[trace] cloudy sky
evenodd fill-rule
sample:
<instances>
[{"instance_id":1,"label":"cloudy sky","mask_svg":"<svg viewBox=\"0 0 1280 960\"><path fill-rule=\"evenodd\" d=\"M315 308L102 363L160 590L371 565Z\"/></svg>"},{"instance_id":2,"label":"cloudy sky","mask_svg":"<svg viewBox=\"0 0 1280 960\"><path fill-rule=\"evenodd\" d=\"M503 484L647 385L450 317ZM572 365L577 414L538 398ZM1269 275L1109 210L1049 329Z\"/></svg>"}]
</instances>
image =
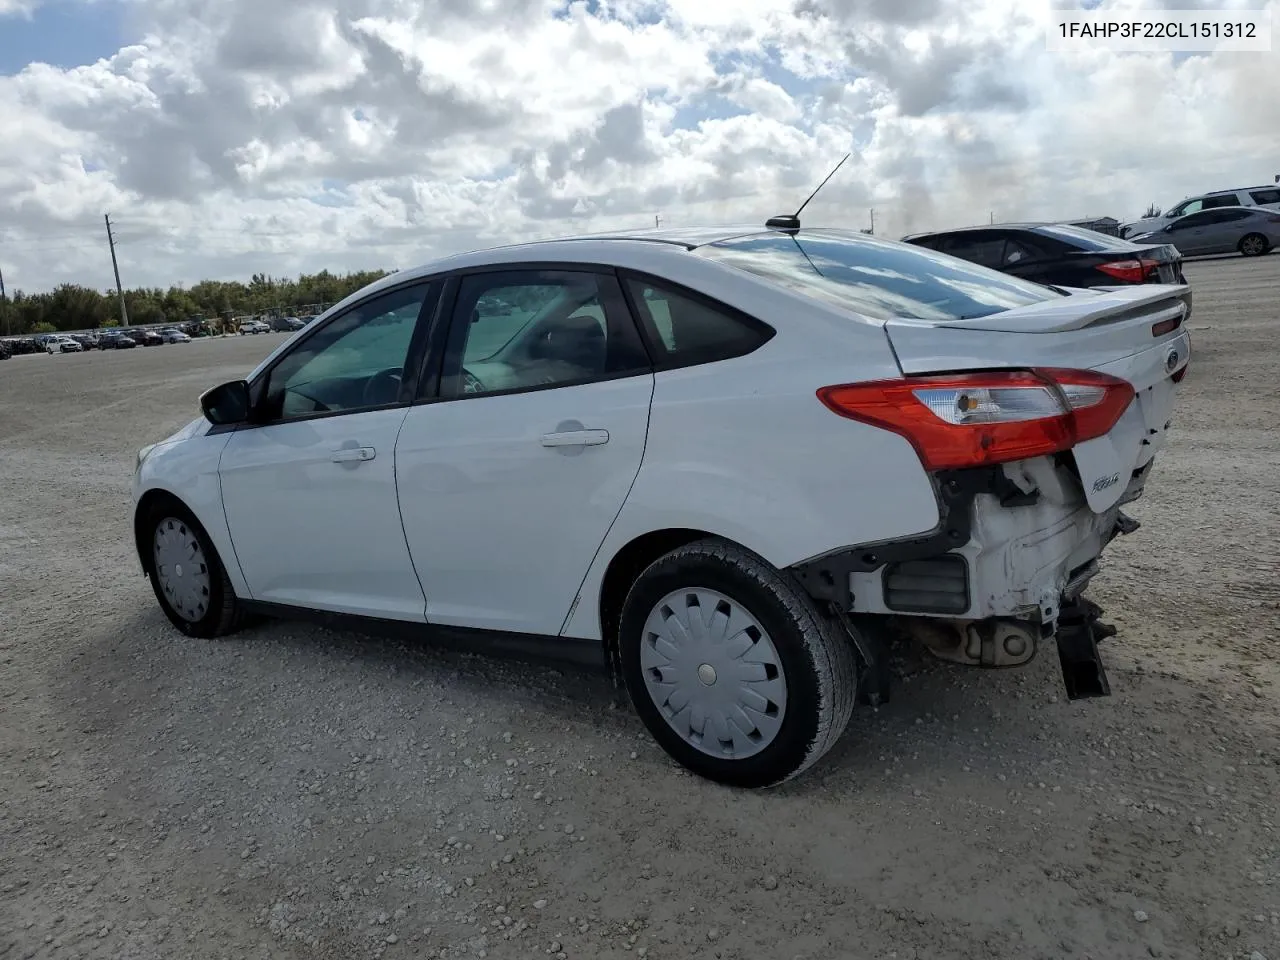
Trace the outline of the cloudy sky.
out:
<instances>
[{"instance_id":1,"label":"cloudy sky","mask_svg":"<svg viewBox=\"0 0 1280 960\"><path fill-rule=\"evenodd\" d=\"M1280 52L1192 55L1047 50L1041 0L359 0L0 0L0 265L7 287L40 290L68 280L107 288L112 281L102 217L108 211L118 226L122 278L129 287L313 270L411 265L440 254L528 237L623 227L756 220L794 208L846 151L854 155L806 213L815 224L865 227L874 208L876 232L892 235L1003 218L1136 217L1150 201L1166 206L1194 191L1271 182L1280 169ZM1169 7L1261 7L1246 0L1180 0ZM1155 6L1153 0L1104 0L1104 7Z\"/></svg>"}]
</instances>

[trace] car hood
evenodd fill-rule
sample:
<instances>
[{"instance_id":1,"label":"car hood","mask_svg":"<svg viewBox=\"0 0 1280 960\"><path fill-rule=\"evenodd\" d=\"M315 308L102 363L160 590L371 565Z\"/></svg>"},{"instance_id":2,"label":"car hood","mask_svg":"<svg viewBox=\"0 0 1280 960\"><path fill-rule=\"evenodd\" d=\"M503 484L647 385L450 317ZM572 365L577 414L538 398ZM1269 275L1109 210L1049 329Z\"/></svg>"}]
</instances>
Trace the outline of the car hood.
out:
<instances>
[{"instance_id":1,"label":"car hood","mask_svg":"<svg viewBox=\"0 0 1280 960\"><path fill-rule=\"evenodd\" d=\"M1168 217L1159 216L1151 218L1144 218L1122 224L1120 230L1126 239L1131 239L1138 234L1148 235L1170 221Z\"/></svg>"},{"instance_id":2,"label":"car hood","mask_svg":"<svg viewBox=\"0 0 1280 960\"><path fill-rule=\"evenodd\" d=\"M159 441L157 445L175 443L206 434L212 425L204 416L196 418L171 435Z\"/></svg>"}]
</instances>

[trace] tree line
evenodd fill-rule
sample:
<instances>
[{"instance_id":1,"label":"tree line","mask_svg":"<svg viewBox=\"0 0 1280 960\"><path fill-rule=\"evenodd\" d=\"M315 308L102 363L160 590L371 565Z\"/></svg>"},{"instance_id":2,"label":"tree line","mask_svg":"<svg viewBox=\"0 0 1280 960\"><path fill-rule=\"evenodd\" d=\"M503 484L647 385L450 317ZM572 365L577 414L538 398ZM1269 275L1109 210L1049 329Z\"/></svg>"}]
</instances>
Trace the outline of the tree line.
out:
<instances>
[{"instance_id":1,"label":"tree line","mask_svg":"<svg viewBox=\"0 0 1280 960\"><path fill-rule=\"evenodd\" d=\"M178 323L196 319L226 319L233 316L272 314L292 315L330 306L362 287L388 274L382 270L336 274L326 271L289 280L256 273L249 282L205 280L189 288L178 284L165 290L157 288L135 288L123 292L130 324ZM112 327L121 324L119 299L115 291L104 292L68 282L47 293L28 294L18 290L0 304L0 335L25 335Z\"/></svg>"}]
</instances>

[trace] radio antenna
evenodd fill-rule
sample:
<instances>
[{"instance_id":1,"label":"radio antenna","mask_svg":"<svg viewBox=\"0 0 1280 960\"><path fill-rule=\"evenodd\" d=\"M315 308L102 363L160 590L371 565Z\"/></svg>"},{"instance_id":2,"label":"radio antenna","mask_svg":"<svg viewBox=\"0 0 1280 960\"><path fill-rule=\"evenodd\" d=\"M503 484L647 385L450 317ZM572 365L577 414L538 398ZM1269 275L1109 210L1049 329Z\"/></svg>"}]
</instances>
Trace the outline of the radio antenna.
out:
<instances>
[{"instance_id":1,"label":"radio antenna","mask_svg":"<svg viewBox=\"0 0 1280 960\"><path fill-rule=\"evenodd\" d=\"M766 221L766 228L775 229L795 232L800 229L799 215L809 203L852 155L847 153L801 205L795 214L776 216Z\"/></svg>"}]
</instances>

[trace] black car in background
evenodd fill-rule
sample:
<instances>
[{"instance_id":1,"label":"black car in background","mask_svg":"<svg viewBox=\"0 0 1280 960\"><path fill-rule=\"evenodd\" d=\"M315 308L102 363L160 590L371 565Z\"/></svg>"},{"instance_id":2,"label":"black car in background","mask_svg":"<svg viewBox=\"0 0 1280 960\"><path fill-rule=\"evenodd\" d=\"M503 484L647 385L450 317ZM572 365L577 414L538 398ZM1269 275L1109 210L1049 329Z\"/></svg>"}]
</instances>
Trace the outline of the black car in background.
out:
<instances>
[{"instance_id":1,"label":"black car in background","mask_svg":"<svg viewBox=\"0 0 1280 960\"><path fill-rule=\"evenodd\" d=\"M272 331L281 332L293 332L302 329L306 324L304 321L296 317L286 317L283 316L270 318L269 325Z\"/></svg>"},{"instance_id":2,"label":"black car in background","mask_svg":"<svg viewBox=\"0 0 1280 960\"><path fill-rule=\"evenodd\" d=\"M8 340L0 340L0 360L5 360L10 359L13 353L13 348Z\"/></svg>"},{"instance_id":3,"label":"black car in background","mask_svg":"<svg viewBox=\"0 0 1280 960\"><path fill-rule=\"evenodd\" d=\"M110 332L102 335L99 339L99 347L102 350L115 349L128 349L136 347L137 343L131 338L119 332Z\"/></svg>"},{"instance_id":4,"label":"black car in background","mask_svg":"<svg viewBox=\"0 0 1280 960\"><path fill-rule=\"evenodd\" d=\"M904 241L1046 285L1083 288L1148 283L1184 284L1181 254L1174 245L1161 243L1135 243L1080 227L1054 223L1009 223L904 236Z\"/></svg>"},{"instance_id":5,"label":"black car in background","mask_svg":"<svg viewBox=\"0 0 1280 960\"><path fill-rule=\"evenodd\" d=\"M149 329L139 329L131 328L126 331L127 336L140 346L154 346L163 344L163 340L159 334L153 330Z\"/></svg>"}]
</instances>

